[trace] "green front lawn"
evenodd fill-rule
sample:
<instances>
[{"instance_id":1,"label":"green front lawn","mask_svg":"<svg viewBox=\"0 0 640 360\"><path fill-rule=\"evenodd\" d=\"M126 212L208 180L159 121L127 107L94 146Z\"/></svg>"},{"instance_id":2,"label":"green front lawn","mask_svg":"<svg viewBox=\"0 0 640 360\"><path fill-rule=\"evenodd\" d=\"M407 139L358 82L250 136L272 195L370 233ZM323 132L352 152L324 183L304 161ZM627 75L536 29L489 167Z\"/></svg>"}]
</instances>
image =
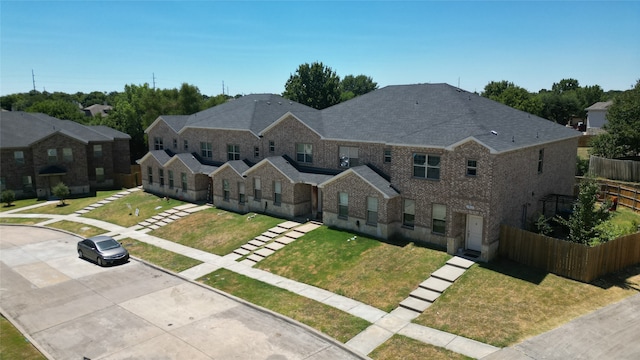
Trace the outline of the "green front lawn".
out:
<instances>
[{"instance_id":1,"label":"green front lawn","mask_svg":"<svg viewBox=\"0 0 640 360\"><path fill-rule=\"evenodd\" d=\"M108 232L106 230L89 225L84 224L71 221L62 220L48 225L46 226L53 228L64 230L81 236L87 238Z\"/></svg>"},{"instance_id":2,"label":"green front lawn","mask_svg":"<svg viewBox=\"0 0 640 360\"><path fill-rule=\"evenodd\" d=\"M550 330L575 318L622 299L637 292L626 286L616 286L602 287L578 282L530 268L511 261L504 260L485 264L475 265L451 286L444 293L436 302L414 321L419 324L456 334L496 346L503 347L515 344L527 338ZM640 275L634 275L625 280L636 284L640 283Z\"/></svg>"},{"instance_id":3,"label":"green front lawn","mask_svg":"<svg viewBox=\"0 0 640 360\"><path fill-rule=\"evenodd\" d=\"M6 206L8 205L6 203L2 203L0 207L0 212L11 211L9 210L14 210L25 207L35 205L39 203L43 203L44 202L36 199L20 199L22 200L17 200L12 202L10 206Z\"/></svg>"},{"instance_id":4,"label":"green front lawn","mask_svg":"<svg viewBox=\"0 0 640 360\"><path fill-rule=\"evenodd\" d=\"M433 272L445 264L452 257L444 252L417 246L412 243L403 246L393 245L363 236L356 236L347 232L322 227L309 233L257 264L256 267L297 281L313 285L365 303L388 312L397 307L402 300Z\"/></svg>"},{"instance_id":5,"label":"green front lawn","mask_svg":"<svg viewBox=\"0 0 640 360\"><path fill-rule=\"evenodd\" d=\"M200 211L178 220L151 232L151 234L187 246L223 256L230 253L237 248L264 232L280 223L284 222L284 220L264 215L257 215L249 219L249 214L242 215L218 209L213 208Z\"/></svg>"},{"instance_id":6,"label":"green front lawn","mask_svg":"<svg viewBox=\"0 0 640 360\"><path fill-rule=\"evenodd\" d=\"M49 219L43 218L6 218L0 217L0 224L14 224L29 225L33 225L47 220Z\"/></svg>"},{"instance_id":7,"label":"green front lawn","mask_svg":"<svg viewBox=\"0 0 640 360\"><path fill-rule=\"evenodd\" d=\"M137 191L95 209L82 216L105 221L125 227L129 227L174 207L185 204L185 202L171 198L167 199L142 191ZM136 216L136 208L138 211L138 216Z\"/></svg>"},{"instance_id":8,"label":"green front lawn","mask_svg":"<svg viewBox=\"0 0 640 360\"><path fill-rule=\"evenodd\" d=\"M434 360L468 360L472 359L465 356L440 347L434 346L400 335L396 334L368 355L371 358L375 360L394 360L398 359L409 360L421 360L425 359Z\"/></svg>"},{"instance_id":9,"label":"green front lawn","mask_svg":"<svg viewBox=\"0 0 640 360\"><path fill-rule=\"evenodd\" d=\"M98 191L96 196L92 197L69 199L65 199L65 205L61 206L59 202L52 204L39 207L32 209L21 211L20 213L50 214L64 215L73 214L75 211L80 210L88 206L122 191L123 190L111 190L107 191Z\"/></svg>"}]
</instances>

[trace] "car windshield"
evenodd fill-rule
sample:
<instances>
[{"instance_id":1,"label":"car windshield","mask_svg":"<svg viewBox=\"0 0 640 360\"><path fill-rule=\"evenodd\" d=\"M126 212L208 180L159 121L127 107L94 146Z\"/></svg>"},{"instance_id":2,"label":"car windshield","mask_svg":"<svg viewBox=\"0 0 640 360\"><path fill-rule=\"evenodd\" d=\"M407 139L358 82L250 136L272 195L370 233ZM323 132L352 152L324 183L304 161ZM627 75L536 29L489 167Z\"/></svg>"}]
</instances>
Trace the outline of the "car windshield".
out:
<instances>
[{"instance_id":1,"label":"car windshield","mask_svg":"<svg viewBox=\"0 0 640 360\"><path fill-rule=\"evenodd\" d=\"M114 239L111 239L102 241L96 243L98 249L103 250L107 250L115 248L120 247L120 244L116 241Z\"/></svg>"}]
</instances>

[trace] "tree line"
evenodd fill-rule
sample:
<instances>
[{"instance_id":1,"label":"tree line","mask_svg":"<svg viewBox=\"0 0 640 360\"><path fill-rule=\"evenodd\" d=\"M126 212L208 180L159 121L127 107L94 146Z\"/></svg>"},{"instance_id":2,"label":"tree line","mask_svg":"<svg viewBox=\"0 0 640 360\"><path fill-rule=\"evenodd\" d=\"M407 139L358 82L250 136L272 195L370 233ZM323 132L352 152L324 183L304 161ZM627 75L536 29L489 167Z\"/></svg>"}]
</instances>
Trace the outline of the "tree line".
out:
<instances>
[{"instance_id":1,"label":"tree line","mask_svg":"<svg viewBox=\"0 0 640 360\"><path fill-rule=\"evenodd\" d=\"M90 125L105 125L126 133L132 137L131 146L132 161L146 154L148 147L144 131L159 115L188 115L224 103L234 97L224 94L209 96L202 94L196 86L185 83L178 89L157 89L145 84L141 85L127 84L122 92L104 92L94 91L87 94L80 92L69 94L58 92L51 93L34 91L8 95L0 97L0 105L4 110L41 112L57 118L71 120ZM585 108L599 101L618 99L609 112L608 135L596 137L594 148L598 154L610 157L640 154L639 89L638 83L633 90L604 92L598 85L581 87L576 79L564 79L552 85L551 90L543 89L534 94L506 80L489 82L480 95L564 125L574 117L586 119ZM342 78L331 68L319 62L301 64L285 83L283 97L320 110L378 89L378 85L371 77L364 75L347 75ZM87 117L81 109L95 104L107 104L113 107L108 116Z\"/></svg>"}]
</instances>

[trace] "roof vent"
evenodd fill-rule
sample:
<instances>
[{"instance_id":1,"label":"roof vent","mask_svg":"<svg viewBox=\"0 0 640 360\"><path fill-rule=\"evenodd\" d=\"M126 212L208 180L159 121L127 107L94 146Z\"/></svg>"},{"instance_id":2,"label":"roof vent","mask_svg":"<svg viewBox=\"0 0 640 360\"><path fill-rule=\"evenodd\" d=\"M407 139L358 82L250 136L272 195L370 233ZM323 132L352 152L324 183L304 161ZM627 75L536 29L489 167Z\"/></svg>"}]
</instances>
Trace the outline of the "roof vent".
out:
<instances>
[{"instance_id":1,"label":"roof vent","mask_svg":"<svg viewBox=\"0 0 640 360\"><path fill-rule=\"evenodd\" d=\"M267 105L271 105L271 102L269 101L267 101Z\"/></svg>"},{"instance_id":2,"label":"roof vent","mask_svg":"<svg viewBox=\"0 0 640 360\"><path fill-rule=\"evenodd\" d=\"M277 103L280 105L282 105L282 102L280 101Z\"/></svg>"},{"instance_id":3,"label":"roof vent","mask_svg":"<svg viewBox=\"0 0 640 360\"><path fill-rule=\"evenodd\" d=\"M498 132L494 130L491 130L491 134L496 135L498 135Z\"/></svg>"},{"instance_id":4,"label":"roof vent","mask_svg":"<svg viewBox=\"0 0 640 360\"><path fill-rule=\"evenodd\" d=\"M512 136L512 142L515 142L515 138L516 137Z\"/></svg>"}]
</instances>

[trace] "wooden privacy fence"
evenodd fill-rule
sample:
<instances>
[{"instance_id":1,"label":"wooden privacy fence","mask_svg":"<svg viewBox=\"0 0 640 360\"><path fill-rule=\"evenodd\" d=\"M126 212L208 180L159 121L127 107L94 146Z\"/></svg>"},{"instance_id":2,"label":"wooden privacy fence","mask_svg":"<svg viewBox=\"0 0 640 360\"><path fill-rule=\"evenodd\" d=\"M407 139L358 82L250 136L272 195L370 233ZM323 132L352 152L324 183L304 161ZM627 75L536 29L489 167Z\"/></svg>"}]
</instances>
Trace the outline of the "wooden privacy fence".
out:
<instances>
[{"instance_id":1,"label":"wooden privacy fence","mask_svg":"<svg viewBox=\"0 0 640 360\"><path fill-rule=\"evenodd\" d=\"M640 263L640 232L618 238L603 244L593 247L553 238L511 227L502 224L500 233L499 254L514 261L562 276L587 283L607 274L615 272L632 265Z\"/></svg>"},{"instance_id":2,"label":"wooden privacy fence","mask_svg":"<svg viewBox=\"0 0 640 360\"><path fill-rule=\"evenodd\" d=\"M640 182L640 161L607 159L591 155L589 163L589 173L597 177L632 182Z\"/></svg>"},{"instance_id":3,"label":"wooden privacy fence","mask_svg":"<svg viewBox=\"0 0 640 360\"><path fill-rule=\"evenodd\" d=\"M618 183L613 181L599 180L600 189L605 198L617 197L619 206L624 206L636 211L640 211L640 188L629 185Z\"/></svg>"}]
</instances>

